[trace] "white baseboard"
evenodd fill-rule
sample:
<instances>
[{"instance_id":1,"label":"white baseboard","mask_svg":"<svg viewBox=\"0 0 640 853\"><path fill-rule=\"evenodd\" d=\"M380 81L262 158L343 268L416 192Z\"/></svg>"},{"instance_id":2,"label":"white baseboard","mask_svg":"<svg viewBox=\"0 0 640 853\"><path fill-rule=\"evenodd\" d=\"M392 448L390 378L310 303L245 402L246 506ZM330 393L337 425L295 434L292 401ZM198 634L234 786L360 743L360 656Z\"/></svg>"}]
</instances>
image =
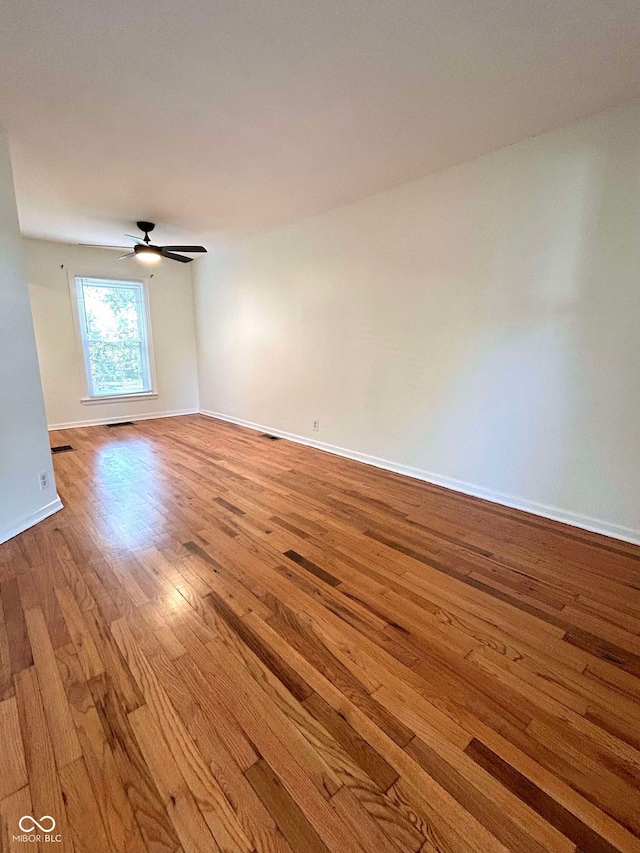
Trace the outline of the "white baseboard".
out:
<instances>
[{"instance_id":1,"label":"white baseboard","mask_svg":"<svg viewBox=\"0 0 640 853\"><path fill-rule=\"evenodd\" d=\"M49 431L78 428L79 427L102 425L113 423L118 423L127 420L131 420L135 421L179 416L199 413L198 409L187 409L183 410L162 412L155 412L143 414L133 414L105 417L94 419L47 425Z\"/></svg>"},{"instance_id":2,"label":"white baseboard","mask_svg":"<svg viewBox=\"0 0 640 853\"><path fill-rule=\"evenodd\" d=\"M424 470L333 445L323 442L200 408L200 414L217 419L281 437L290 441L311 447L446 488L458 492L573 526L587 531L600 534L633 544L640 545L640 530L630 528L570 511L494 491L474 484L440 475Z\"/></svg>"},{"instance_id":3,"label":"white baseboard","mask_svg":"<svg viewBox=\"0 0 640 853\"><path fill-rule=\"evenodd\" d=\"M22 519L10 527L0 531L0 544L5 542L21 533L63 508L63 504L57 494L55 499L37 511Z\"/></svg>"}]
</instances>

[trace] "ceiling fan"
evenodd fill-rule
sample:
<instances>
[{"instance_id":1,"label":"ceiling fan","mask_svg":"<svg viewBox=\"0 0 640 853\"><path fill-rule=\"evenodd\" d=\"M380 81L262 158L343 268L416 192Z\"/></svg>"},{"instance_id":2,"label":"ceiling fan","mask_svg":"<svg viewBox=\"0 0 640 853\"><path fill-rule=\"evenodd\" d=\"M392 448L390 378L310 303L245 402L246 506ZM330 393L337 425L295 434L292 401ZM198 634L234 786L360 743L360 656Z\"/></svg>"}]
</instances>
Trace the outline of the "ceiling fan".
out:
<instances>
[{"instance_id":1,"label":"ceiling fan","mask_svg":"<svg viewBox=\"0 0 640 853\"><path fill-rule=\"evenodd\" d=\"M144 239L130 234L124 235L138 241L131 251L118 259L126 259L134 257L146 263L156 263L162 258L166 258L184 263L190 262L194 259L175 252L199 253L208 251L202 246L187 245L156 246L150 243L149 233L154 230L156 224L146 221L138 221L137 226L144 234Z\"/></svg>"}]
</instances>

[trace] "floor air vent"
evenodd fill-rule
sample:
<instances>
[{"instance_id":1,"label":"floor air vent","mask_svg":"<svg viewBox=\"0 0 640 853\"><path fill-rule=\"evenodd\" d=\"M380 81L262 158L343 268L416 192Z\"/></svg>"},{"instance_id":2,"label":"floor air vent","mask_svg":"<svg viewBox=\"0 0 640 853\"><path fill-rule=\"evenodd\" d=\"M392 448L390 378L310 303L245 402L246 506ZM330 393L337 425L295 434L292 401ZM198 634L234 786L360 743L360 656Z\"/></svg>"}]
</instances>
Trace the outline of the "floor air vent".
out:
<instances>
[{"instance_id":1,"label":"floor air vent","mask_svg":"<svg viewBox=\"0 0 640 853\"><path fill-rule=\"evenodd\" d=\"M281 440L281 437L268 434L261 434L261 437L272 441Z\"/></svg>"},{"instance_id":2,"label":"floor air vent","mask_svg":"<svg viewBox=\"0 0 640 853\"><path fill-rule=\"evenodd\" d=\"M107 428L115 428L125 426L130 426L134 425L134 422L130 421L126 421L122 422L119 422L106 424Z\"/></svg>"},{"instance_id":3,"label":"floor air vent","mask_svg":"<svg viewBox=\"0 0 640 853\"><path fill-rule=\"evenodd\" d=\"M50 448L53 455L54 454L72 451L75 449L72 446L67 444L67 445L54 446Z\"/></svg>"}]
</instances>

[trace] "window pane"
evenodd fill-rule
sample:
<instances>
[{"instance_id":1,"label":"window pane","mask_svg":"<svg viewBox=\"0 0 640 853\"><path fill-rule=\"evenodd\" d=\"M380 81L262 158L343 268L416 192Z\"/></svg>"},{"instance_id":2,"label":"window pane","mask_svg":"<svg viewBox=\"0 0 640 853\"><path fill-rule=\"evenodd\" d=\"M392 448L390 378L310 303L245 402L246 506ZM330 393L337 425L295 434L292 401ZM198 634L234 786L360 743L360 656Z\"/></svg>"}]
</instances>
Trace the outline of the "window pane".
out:
<instances>
[{"instance_id":1,"label":"window pane","mask_svg":"<svg viewBox=\"0 0 640 853\"><path fill-rule=\"evenodd\" d=\"M99 397L112 395L135 394L151 391L150 368L145 312L144 285L139 282L118 282L100 279L78 278L76 280L80 322L91 396Z\"/></svg>"},{"instance_id":2,"label":"window pane","mask_svg":"<svg viewBox=\"0 0 640 853\"><path fill-rule=\"evenodd\" d=\"M94 395L98 396L112 394L121 394L141 392L145 390L142 344L138 342L90 342L88 346L90 366Z\"/></svg>"},{"instance_id":3,"label":"window pane","mask_svg":"<svg viewBox=\"0 0 640 853\"><path fill-rule=\"evenodd\" d=\"M84 305L88 340L114 341L137 340L142 339L141 319L139 315L139 291L133 288L100 286L83 284Z\"/></svg>"}]
</instances>

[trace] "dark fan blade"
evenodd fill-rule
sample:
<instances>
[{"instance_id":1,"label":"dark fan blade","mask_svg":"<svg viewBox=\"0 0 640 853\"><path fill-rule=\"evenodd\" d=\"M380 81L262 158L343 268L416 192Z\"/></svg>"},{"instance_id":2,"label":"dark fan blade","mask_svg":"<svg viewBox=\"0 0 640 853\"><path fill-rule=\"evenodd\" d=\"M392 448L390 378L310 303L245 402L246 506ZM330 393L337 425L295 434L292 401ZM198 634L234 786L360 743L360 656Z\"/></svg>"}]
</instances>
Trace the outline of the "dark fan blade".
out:
<instances>
[{"instance_id":1,"label":"dark fan blade","mask_svg":"<svg viewBox=\"0 0 640 853\"><path fill-rule=\"evenodd\" d=\"M131 252L117 258L120 260L123 259L127 259L135 256L136 253L135 252Z\"/></svg>"},{"instance_id":2,"label":"dark fan blade","mask_svg":"<svg viewBox=\"0 0 640 853\"><path fill-rule=\"evenodd\" d=\"M160 252L161 256L167 258L185 263L190 263L193 259L191 258L169 252L162 248Z\"/></svg>"},{"instance_id":3,"label":"dark fan blade","mask_svg":"<svg viewBox=\"0 0 640 853\"><path fill-rule=\"evenodd\" d=\"M181 246L174 245L170 246L166 246L160 247L164 250L171 251L187 252L192 253L202 252L206 253L208 251L202 246L191 246L183 245Z\"/></svg>"}]
</instances>

